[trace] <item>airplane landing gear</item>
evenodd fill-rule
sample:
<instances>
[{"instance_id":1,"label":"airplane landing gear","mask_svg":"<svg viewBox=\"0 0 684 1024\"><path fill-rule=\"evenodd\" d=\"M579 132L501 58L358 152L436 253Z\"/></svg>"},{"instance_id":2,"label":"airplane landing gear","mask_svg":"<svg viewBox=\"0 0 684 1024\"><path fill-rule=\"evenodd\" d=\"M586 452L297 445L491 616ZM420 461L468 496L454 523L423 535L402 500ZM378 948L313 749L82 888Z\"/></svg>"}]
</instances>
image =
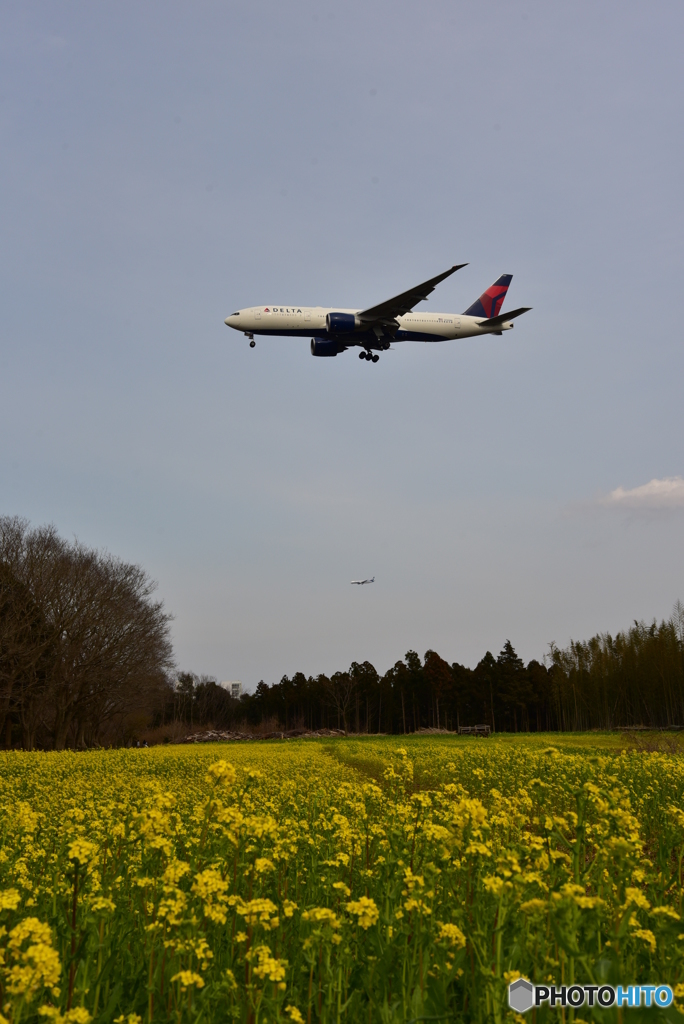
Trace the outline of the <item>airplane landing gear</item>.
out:
<instances>
[{"instance_id":1,"label":"airplane landing gear","mask_svg":"<svg viewBox=\"0 0 684 1024\"><path fill-rule=\"evenodd\" d=\"M379 355L377 354L373 354L371 357L373 363L377 363L379 360Z\"/></svg>"},{"instance_id":2,"label":"airplane landing gear","mask_svg":"<svg viewBox=\"0 0 684 1024\"><path fill-rule=\"evenodd\" d=\"M379 357L377 354L373 354L369 351L363 349L359 354L359 359L375 362L379 361Z\"/></svg>"},{"instance_id":3,"label":"airplane landing gear","mask_svg":"<svg viewBox=\"0 0 684 1024\"><path fill-rule=\"evenodd\" d=\"M255 344L255 340L252 338L249 343L251 348L254 348L256 343Z\"/></svg>"},{"instance_id":4,"label":"airplane landing gear","mask_svg":"<svg viewBox=\"0 0 684 1024\"><path fill-rule=\"evenodd\" d=\"M245 336L249 338L249 343L251 348L255 348L255 342L254 338L253 333L249 332L245 332Z\"/></svg>"}]
</instances>

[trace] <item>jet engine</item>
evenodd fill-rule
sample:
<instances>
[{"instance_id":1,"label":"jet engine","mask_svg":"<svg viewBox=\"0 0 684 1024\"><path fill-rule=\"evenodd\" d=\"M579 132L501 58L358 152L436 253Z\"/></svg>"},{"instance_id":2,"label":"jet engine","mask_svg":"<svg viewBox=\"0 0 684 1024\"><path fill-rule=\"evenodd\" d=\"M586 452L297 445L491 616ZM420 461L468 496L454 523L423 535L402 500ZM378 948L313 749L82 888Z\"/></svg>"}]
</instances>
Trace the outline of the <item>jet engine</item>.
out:
<instances>
[{"instance_id":1,"label":"jet engine","mask_svg":"<svg viewBox=\"0 0 684 1024\"><path fill-rule=\"evenodd\" d=\"M320 357L334 357L340 352L344 351L346 347L335 339L329 339L313 338L311 341L311 354Z\"/></svg>"},{"instance_id":2,"label":"jet engine","mask_svg":"<svg viewBox=\"0 0 684 1024\"><path fill-rule=\"evenodd\" d=\"M344 334L353 332L357 326L357 319L355 315L346 313L336 312L331 312L326 315L326 328L329 334Z\"/></svg>"}]
</instances>

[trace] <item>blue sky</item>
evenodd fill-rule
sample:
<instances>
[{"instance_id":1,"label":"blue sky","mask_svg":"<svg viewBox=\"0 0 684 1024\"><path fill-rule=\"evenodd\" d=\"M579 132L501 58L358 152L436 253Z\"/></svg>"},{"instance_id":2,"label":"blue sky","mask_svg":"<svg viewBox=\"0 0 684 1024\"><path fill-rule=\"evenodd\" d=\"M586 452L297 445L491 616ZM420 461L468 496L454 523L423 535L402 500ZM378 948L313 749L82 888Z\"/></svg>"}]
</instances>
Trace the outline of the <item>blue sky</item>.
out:
<instances>
[{"instance_id":1,"label":"blue sky","mask_svg":"<svg viewBox=\"0 0 684 1024\"><path fill-rule=\"evenodd\" d=\"M471 665L509 638L523 658L542 657L548 646L668 613L684 592L684 482L681 302L684 144L681 45L684 9L680 3L421 2L151 3L5 3L0 12L0 191L2 328L0 347L0 513L21 515L146 566L171 613L178 666L254 685L295 671L330 672L368 658L383 672L410 647ZM535 307L505 336L434 345L399 345L373 366L347 353L335 359L312 359L307 340L260 339L254 350L222 321L233 309L258 303L368 306L464 260L470 262L432 295L424 309L462 311L502 272L514 274L506 305ZM376 574L373 587L349 587L349 579Z\"/></svg>"}]
</instances>

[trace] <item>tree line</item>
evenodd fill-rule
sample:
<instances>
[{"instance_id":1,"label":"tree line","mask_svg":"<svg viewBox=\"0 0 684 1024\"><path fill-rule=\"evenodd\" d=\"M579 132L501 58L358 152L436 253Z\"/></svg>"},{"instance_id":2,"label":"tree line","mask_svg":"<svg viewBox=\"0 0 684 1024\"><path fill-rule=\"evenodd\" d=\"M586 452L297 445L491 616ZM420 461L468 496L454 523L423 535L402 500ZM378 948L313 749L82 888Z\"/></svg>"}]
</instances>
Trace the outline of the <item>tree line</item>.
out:
<instances>
[{"instance_id":1,"label":"tree line","mask_svg":"<svg viewBox=\"0 0 684 1024\"><path fill-rule=\"evenodd\" d=\"M568 731L643 726L653 728L684 726L684 607L678 602L670 619L657 624L634 623L630 629L615 636L600 633L587 642L572 642L564 649L552 643L543 662L532 660L525 666L508 639L496 658L488 651L474 669L446 661L433 651L427 651L422 659L413 650L381 676L370 662L353 663L347 671L309 677L300 671L270 686L261 680L254 692L235 700L212 679L184 674L167 695L162 718L168 721L172 713L191 726L230 729L267 723L284 730L334 728L356 733L408 733L427 728L455 730L463 726L488 725L493 732Z\"/></svg>"}]
</instances>

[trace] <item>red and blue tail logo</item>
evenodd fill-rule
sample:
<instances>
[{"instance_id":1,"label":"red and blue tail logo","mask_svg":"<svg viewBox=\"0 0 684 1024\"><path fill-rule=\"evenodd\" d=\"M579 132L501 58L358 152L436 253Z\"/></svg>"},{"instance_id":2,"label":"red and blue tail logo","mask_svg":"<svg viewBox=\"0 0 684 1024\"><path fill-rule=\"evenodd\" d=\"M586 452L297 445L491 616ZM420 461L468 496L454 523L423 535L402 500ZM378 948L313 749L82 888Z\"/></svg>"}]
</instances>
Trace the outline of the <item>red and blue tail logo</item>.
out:
<instances>
[{"instance_id":1,"label":"red and blue tail logo","mask_svg":"<svg viewBox=\"0 0 684 1024\"><path fill-rule=\"evenodd\" d=\"M488 318L493 317L499 314L512 278L511 274L504 274L491 286L465 311L463 315L467 315Z\"/></svg>"}]
</instances>

